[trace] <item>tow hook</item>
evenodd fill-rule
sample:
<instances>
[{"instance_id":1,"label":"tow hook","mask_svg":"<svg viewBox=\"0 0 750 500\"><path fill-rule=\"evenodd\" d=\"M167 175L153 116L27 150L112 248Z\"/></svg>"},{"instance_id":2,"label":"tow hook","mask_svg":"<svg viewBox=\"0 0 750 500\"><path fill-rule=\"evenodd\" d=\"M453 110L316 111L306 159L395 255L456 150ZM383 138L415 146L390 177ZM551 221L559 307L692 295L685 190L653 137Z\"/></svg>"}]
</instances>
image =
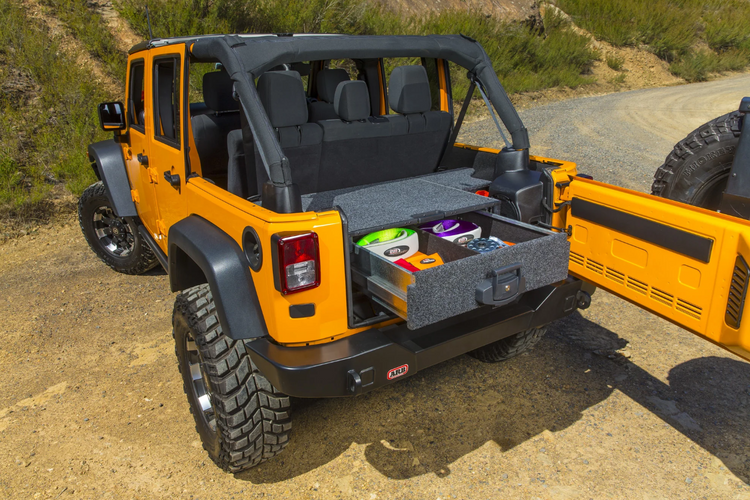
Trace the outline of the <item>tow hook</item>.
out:
<instances>
[{"instance_id":1,"label":"tow hook","mask_svg":"<svg viewBox=\"0 0 750 500\"><path fill-rule=\"evenodd\" d=\"M360 375L354 370L349 370L347 376L347 388L351 394L357 394L361 390L362 386L362 381Z\"/></svg>"},{"instance_id":2,"label":"tow hook","mask_svg":"<svg viewBox=\"0 0 750 500\"><path fill-rule=\"evenodd\" d=\"M586 309L590 306L591 302L591 296L589 293L582 290L579 290L576 294L577 307L580 309Z\"/></svg>"}]
</instances>

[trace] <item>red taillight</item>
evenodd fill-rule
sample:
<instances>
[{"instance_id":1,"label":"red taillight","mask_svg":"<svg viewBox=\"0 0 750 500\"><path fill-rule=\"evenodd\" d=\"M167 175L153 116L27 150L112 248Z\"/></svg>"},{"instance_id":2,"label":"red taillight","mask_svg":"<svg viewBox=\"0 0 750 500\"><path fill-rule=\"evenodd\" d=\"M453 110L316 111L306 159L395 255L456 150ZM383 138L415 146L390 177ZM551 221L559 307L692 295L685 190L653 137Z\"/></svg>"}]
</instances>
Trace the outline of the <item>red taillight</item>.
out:
<instances>
[{"instance_id":1,"label":"red taillight","mask_svg":"<svg viewBox=\"0 0 750 500\"><path fill-rule=\"evenodd\" d=\"M320 266L318 237L316 233L312 232L303 234L287 236L275 235L277 251L279 286L281 293L285 295L311 289L320 285Z\"/></svg>"}]
</instances>

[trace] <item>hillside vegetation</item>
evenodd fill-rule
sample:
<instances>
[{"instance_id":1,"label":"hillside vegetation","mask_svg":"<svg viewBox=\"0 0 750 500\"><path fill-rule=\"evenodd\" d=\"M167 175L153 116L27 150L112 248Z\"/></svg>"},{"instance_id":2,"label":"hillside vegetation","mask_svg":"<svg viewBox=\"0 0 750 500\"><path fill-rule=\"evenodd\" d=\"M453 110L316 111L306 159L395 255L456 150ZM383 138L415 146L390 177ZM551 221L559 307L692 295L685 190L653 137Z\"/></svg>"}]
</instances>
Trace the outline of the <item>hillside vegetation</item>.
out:
<instances>
[{"instance_id":1,"label":"hillside vegetation","mask_svg":"<svg viewBox=\"0 0 750 500\"><path fill-rule=\"evenodd\" d=\"M0 35L3 41L0 51L0 215L32 220L44 218L50 209L47 195L53 186L63 182L72 193L79 193L95 179L85 154L88 143L104 138L104 134L99 132L98 120L95 114L95 103L108 99L106 93L95 84L89 71L78 66L75 58L64 50L37 20L29 18L21 7L4 0L0 3Z\"/></svg>"},{"instance_id":2,"label":"hillside vegetation","mask_svg":"<svg viewBox=\"0 0 750 500\"><path fill-rule=\"evenodd\" d=\"M217 2L207 3L188 0L149 2L154 35L162 37L206 33L259 33L304 32L363 34L466 34L478 40L488 53L505 88L510 93L560 86L574 87L593 81L584 74L597 57L596 52L588 48L588 39L567 29L566 22L554 13L549 13L541 23L531 25L522 23L504 22L477 11L456 11L431 12L423 17L403 17L360 0L292 0L269 2L254 0L243 2ZM119 3L122 14L138 32L146 37L148 32L144 13L146 0L123 0Z\"/></svg>"},{"instance_id":3,"label":"hillside vegetation","mask_svg":"<svg viewBox=\"0 0 750 500\"><path fill-rule=\"evenodd\" d=\"M690 82L706 80L711 73L742 69L750 65L750 3L746 0L556 0L556 5L572 17L576 24L592 33L595 37L620 47L627 46L644 45L659 57L670 63L670 71Z\"/></svg>"},{"instance_id":4,"label":"hillside vegetation","mask_svg":"<svg viewBox=\"0 0 750 500\"><path fill-rule=\"evenodd\" d=\"M570 21L616 47L642 47L668 62L672 72L690 82L705 79L712 73L745 68L750 62L750 2L743 0L556 0L557 9L543 9L544 14L521 21L505 21L478 9L430 11L421 16L402 14L386 0L148 0L154 34L159 37L224 32L331 32L357 34L467 34L482 43L509 94L558 87L576 88L596 82L590 68L600 57L624 79L622 60L608 53L605 57L592 48L588 35L570 27ZM85 0L27 0L23 7L9 0L0 0L0 32L6 42L0 50L0 220L43 218L49 204L49 192L61 184L77 196L94 178L84 152L88 143L107 137L99 131L94 104L107 99L121 99L126 55L92 2ZM147 38L145 0L116 0L113 6L138 35ZM75 54L55 31L28 10L28 3L39 5L44 14L60 24L68 37L73 37L91 64L81 64L81 54ZM466 86L458 85L456 98L462 98ZM111 84L96 83L102 74Z\"/></svg>"}]
</instances>

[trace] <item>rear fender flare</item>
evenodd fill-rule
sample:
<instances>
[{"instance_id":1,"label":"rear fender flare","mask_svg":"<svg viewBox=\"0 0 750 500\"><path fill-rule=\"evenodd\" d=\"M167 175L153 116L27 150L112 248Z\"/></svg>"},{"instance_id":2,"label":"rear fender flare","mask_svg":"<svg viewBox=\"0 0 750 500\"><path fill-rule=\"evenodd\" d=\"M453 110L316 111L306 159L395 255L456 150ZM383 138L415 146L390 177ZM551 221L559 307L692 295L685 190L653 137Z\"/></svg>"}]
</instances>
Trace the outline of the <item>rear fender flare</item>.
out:
<instances>
[{"instance_id":1,"label":"rear fender flare","mask_svg":"<svg viewBox=\"0 0 750 500\"><path fill-rule=\"evenodd\" d=\"M260 338L268 335L267 329L246 257L235 240L218 227L198 216L192 215L169 227L168 269L171 291L176 292L205 283L209 284L221 325L229 337L235 340Z\"/></svg>"},{"instance_id":2,"label":"rear fender flare","mask_svg":"<svg viewBox=\"0 0 750 500\"><path fill-rule=\"evenodd\" d=\"M133 201L125 163L120 145L113 140L107 140L88 145L88 157L97 176L103 183L106 189L107 196L116 215L120 217L134 217L138 215Z\"/></svg>"}]
</instances>

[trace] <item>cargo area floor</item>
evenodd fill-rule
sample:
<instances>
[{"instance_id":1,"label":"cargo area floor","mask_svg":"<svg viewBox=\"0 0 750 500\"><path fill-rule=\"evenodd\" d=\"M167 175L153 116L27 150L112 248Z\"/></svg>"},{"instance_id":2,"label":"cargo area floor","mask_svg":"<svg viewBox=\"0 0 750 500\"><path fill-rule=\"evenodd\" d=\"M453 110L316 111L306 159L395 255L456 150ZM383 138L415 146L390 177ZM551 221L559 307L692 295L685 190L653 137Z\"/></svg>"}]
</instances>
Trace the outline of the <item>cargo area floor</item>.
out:
<instances>
[{"instance_id":1,"label":"cargo area floor","mask_svg":"<svg viewBox=\"0 0 750 500\"><path fill-rule=\"evenodd\" d=\"M473 177L474 169L466 168L445 171L418 177L306 195L302 196L303 209L307 211L321 211L338 207L343 211L347 219L349 235L356 236L383 229L424 222L462 213L489 208L499 202L494 199L474 194L475 190L484 189L489 185L489 181Z\"/></svg>"}]
</instances>

